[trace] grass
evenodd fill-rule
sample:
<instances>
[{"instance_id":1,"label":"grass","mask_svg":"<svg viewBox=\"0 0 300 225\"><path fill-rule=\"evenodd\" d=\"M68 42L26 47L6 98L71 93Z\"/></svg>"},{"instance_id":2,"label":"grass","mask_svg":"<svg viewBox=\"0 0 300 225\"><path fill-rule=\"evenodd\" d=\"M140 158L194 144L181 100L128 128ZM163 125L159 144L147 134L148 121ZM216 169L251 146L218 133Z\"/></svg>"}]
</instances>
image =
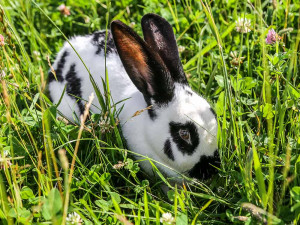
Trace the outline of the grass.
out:
<instances>
[{"instance_id":1,"label":"grass","mask_svg":"<svg viewBox=\"0 0 300 225\"><path fill-rule=\"evenodd\" d=\"M171 212L175 224L300 224L300 99L299 52L300 30L299 2L295 0L283 1L233 1L179 1L135 0L105 1L100 0L82 1L64 1L70 9L70 15L64 16L57 8L63 1L4 0L0 4L0 34L4 36L4 46L0 46L0 155L0 212L1 224L69 224L72 213L77 212L84 224L160 224L164 213ZM216 109L219 123L219 146L222 164L218 174L209 181L188 180L182 188L170 186L167 179L162 176L152 162L153 168L158 174L157 178L148 177L139 167L133 153L127 148L117 125L117 113L109 96L109 83L104 83L106 94L95 91L95 98L101 102L102 111L92 115L86 126L69 124L61 118L57 118L58 112L47 96L47 73L65 38L80 34L87 34L96 30L109 28L109 23L115 19L120 19L141 34L140 19L147 12L154 12L166 18L172 25L177 38L183 65L193 89L208 99ZM251 19L250 33L237 33L235 21L239 18ZM267 44L265 38L272 27L280 36L274 44ZM160 187L163 182L172 189L165 196ZM123 168L114 169L116 165Z\"/></svg>"}]
</instances>

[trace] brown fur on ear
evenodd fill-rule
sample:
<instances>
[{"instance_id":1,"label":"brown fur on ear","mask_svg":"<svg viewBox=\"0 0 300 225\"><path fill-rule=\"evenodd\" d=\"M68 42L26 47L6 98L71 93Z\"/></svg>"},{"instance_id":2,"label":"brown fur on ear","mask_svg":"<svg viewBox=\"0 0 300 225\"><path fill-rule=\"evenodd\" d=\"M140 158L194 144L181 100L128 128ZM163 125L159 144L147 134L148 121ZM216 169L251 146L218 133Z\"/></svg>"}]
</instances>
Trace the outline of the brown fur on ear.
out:
<instances>
[{"instance_id":1,"label":"brown fur on ear","mask_svg":"<svg viewBox=\"0 0 300 225\"><path fill-rule=\"evenodd\" d=\"M146 57L140 45L132 36L128 35L124 35L124 31L123 33L120 29L115 29L114 31L115 43L118 49L118 52L120 56L123 60L123 64L128 64L127 67L131 67L131 70L138 70L138 73L147 80L149 80L148 76L150 72L150 70L146 62Z\"/></svg>"},{"instance_id":2,"label":"brown fur on ear","mask_svg":"<svg viewBox=\"0 0 300 225\"><path fill-rule=\"evenodd\" d=\"M148 99L153 98L156 102L166 103L170 101L173 96L174 84L169 72L159 54L151 49L146 42L129 27L120 21L113 21L111 24L111 29L113 37L119 56L127 73L138 90L143 93L144 97Z\"/></svg>"}]
</instances>

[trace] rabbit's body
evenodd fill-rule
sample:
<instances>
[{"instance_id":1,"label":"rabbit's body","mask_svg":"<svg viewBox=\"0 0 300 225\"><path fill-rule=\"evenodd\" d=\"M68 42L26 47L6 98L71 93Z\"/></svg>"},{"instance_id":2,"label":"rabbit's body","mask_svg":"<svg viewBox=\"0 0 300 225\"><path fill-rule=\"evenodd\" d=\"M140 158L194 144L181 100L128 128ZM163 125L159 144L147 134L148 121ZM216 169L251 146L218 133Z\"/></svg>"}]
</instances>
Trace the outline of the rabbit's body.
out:
<instances>
[{"instance_id":1,"label":"rabbit's body","mask_svg":"<svg viewBox=\"0 0 300 225\"><path fill-rule=\"evenodd\" d=\"M120 22L113 22L112 27L112 34L108 31L106 46L106 63L112 99L116 103L128 99L117 105L118 108L124 106L119 116L123 134L131 150L152 159L178 171L194 177L205 178L214 170L210 163L214 164L217 159L217 122L214 114L207 101L192 91L187 82L179 60L175 38L171 45L176 47L173 53L169 48L166 52L176 56L160 54L160 47L164 48L165 43L160 35L156 46L151 46L151 38L146 45L130 28ZM54 103L58 103L66 84L66 92L58 108L61 113L71 121L77 120L84 109L85 101L94 90L87 71L80 59L67 42L58 54L53 67L56 72L56 80L53 74L49 72L49 85L50 97ZM102 79L105 79L105 31L101 31L85 36L78 36L71 39L71 43L83 60L101 91L102 91ZM151 32L146 25L150 20L155 26L157 21L167 27L166 31L170 33L170 26L165 20L153 14L148 14L149 19L145 17L145 22L143 27L144 35ZM174 177L177 173L161 165L155 164L169 177ZM149 173L153 173L150 162L144 161L141 166ZM101 109L98 101L93 101L92 111L96 112ZM151 105L152 108L133 118L134 113ZM179 66L171 67L171 63L178 63Z\"/></svg>"},{"instance_id":2,"label":"rabbit's body","mask_svg":"<svg viewBox=\"0 0 300 225\"><path fill-rule=\"evenodd\" d=\"M83 111L85 102L94 90L92 83L90 81L89 74L84 65L79 58L68 42L65 42L64 46L59 52L53 65L55 72L56 70L57 82L51 71L49 74L49 85L50 95L53 102L57 103L61 96L63 90L66 84L66 91L68 94L64 95L61 103L58 108L69 120L73 121L77 119ZM123 112L120 116L126 117L125 114L127 108L132 109L134 106L137 110L146 105L142 95L133 84L127 74L119 57L111 36L109 31L107 41L106 65L109 76L109 81L110 89L115 91L110 92L115 103L128 98L136 96L135 103L130 106L129 105L133 98L126 100L125 108ZM105 58L104 54L105 50L105 31L99 31L91 35L83 36L77 36L69 40L71 44L74 47L88 68L99 88L103 92L102 78L105 80ZM93 101L92 110L97 112L101 108L98 101ZM111 41L113 44L108 45ZM134 92L136 95L132 96ZM117 106L121 106L119 103ZM134 109L132 111L134 114Z\"/></svg>"}]
</instances>

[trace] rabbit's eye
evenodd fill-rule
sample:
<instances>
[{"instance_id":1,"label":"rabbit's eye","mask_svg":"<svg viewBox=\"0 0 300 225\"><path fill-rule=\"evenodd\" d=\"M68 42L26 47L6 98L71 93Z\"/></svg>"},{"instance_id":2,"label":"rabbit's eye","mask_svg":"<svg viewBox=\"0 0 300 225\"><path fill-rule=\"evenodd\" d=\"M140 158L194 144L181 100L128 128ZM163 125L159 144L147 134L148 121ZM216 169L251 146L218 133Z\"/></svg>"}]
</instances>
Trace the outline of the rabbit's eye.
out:
<instances>
[{"instance_id":1,"label":"rabbit's eye","mask_svg":"<svg viewBox=\"0 0 300 225\"><path fill-rule=\"evenodd\" d=\"M190 143L190 135L189 131L182 129L180 129L179 132L179 134L181 138L189 143Z\"/></svg>"}]
</instances>

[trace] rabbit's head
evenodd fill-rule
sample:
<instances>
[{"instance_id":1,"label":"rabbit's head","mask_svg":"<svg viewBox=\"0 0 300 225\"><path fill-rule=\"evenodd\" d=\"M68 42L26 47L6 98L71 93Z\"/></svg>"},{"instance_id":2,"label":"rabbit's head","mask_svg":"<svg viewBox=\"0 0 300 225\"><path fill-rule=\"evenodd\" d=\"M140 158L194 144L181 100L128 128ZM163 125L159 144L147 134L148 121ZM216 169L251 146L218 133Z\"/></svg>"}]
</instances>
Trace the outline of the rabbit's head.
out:
<instances>
[{"instance_id":1,"label":"rabbit's head","mask_svg":"<svg viewBox=\"0 0 300 225\"><path fill-rule=\"evenodd\" d=\"M187 81L180 59L174 33L170 24L164 19L154 14L147 14L142 19L142 27L144 36L144 40L140 37L129 27L119 21L112 21L111 28L116 47L124 67L129 76L136 87L142 93L147 104L153 107L148 111L149 123L143 126L147 126L145 135L152 151L162 163L176 170L192 177L201 178L207 178L216 171L215 167L219 167L219 160L217 147L217 133L218 127L216 115L207 101L192 90Z\"/></svg>"}]
</instances>

